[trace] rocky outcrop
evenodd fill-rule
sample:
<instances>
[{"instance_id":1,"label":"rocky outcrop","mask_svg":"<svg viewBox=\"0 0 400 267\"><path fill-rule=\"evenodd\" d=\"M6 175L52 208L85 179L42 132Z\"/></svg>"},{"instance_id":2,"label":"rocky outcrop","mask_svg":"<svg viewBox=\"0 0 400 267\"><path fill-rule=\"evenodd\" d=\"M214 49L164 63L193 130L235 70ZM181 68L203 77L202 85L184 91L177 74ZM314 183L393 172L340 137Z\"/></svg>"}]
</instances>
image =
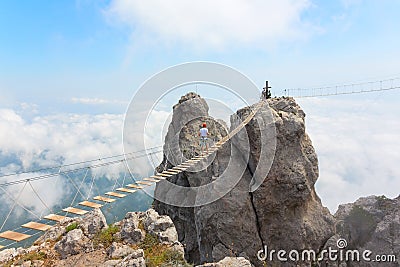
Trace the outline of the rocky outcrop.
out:
<instances>
[{"instance_id":1,"label":"rocky outcrop","mask_svg":"<svg viewBox=\"0 0 400 267\"><path fill-rule=\"evenodd\" d=\"M220 179L229 163L237 167L238 181L229 192L210 204L194 207L180 207L155 201L155 210L172 218L177 230L179 241L184 244L187 259L193 263L216 262L227 256L242 256L248 259L256 266L262 266L262 262L257 259L257 252L266 245L273 249L312 249L319 251L323 245L334 233L334 220L327 208L323 207L314 189L314 185L318 177L318 160L310 139L305 132L305 114L292 98L269 99L268 104L264 103L261 109L245 128L223 146L212 159L208 167L191 172L185 172L167 179L172 183L188 187L194 187L207 184L216 179ZM206 103L198 96L191 94L174 107L172 120L165 140L164 151L167 156L157 170L177 165L168 156L167 147L171 147L171 141L175 136L179 136L180 154L175 151L175 157L186 157L184 148L195 142L192 137L197 135L199 120L190 120L200 110L202 117L207 118L209 124L216 125L211 134L217 140L226 135L226 129L208 116ZM253 183L253 177L259 162L265 162L265 158L274 155L270 171L256 191L248 192ZM261 142L271 143L272 129L276 130L276 149L264 147L267 152L263 154ZM232 118L233 128L238 117L244 119L250 112L249 107L238 111ZM155 197L167 193L168 184L158 183L155 192ZM260 125L259 121L269 122ZM188 132L181 129L194 129ZM194 155L200 152L195 150Z\"/></svg>"},{"instance_id":2,"label":"rocky outcrop","mask_svg":"<svg viewBox=\"0 0 400 267\"><path fill-rule=\"evenodd\" d=\"M136 212L128 212L124 218L120 223L116 224L121 227L121 231L120 232L119 237L127 242L127 243L132 244L137 244L141 242L145 238L145 234L144 230L139 227L141 217L143 216L142 213Z\"/></svg>"},{"instance_id":3,"label":"rocky outcrop","mask_svg":"<svg viewBox=\"0 0 400 267\"><path fill-rule=\"evenodd\" d=\"M27 249L15 248L0 251L0 266L6 265L21 266L86 266L145 267L148 260L150 266L154 266L155 262L160 263L160 259L164 260L163 264L170 266L176 263L180 266L187 266L184 260L184 253L183 246L177 240L177 233L171 220L167 215L160 216L155 210L151 209L145 212L129 212L122 221L115 223L109 227L101 210L97 209L80 218L74 218L63 221L47 231L44 236L36 241L36 245ZM52 240L58 235L58 240Z\"/></svg>"},{"instance_id":4,"label":"rocky outcrop","mask_svg":"<svg viewBox=\"0 0 400 267\"><path fill-rule=\"evenodd\" d=\"M84 234L90 237L102 230L108 228L107 222L105 217L101 211L100 209L94 209L92 212L88 213L80 220L79 221L80 228L82 229Z\"/></svg>"},{"instance_id":5,"label":"rocky outcrop","mask_svg":"<svg viewBox=\"0 0 400 267\"><path fill-rule=\"evenodd\" d=\"M113 243L113 247L111 251L111 255L108 256L111 258L124 258L121 260L110 260L105 262L103 266L106 267L144 267L146 266L144 257L144 253L142 249L139 249L135 250L125 245L121 247Z\"/></svg>"},{"instance_id":6,"label":"rocky outcrop","mask_svg":"<svg viewBox=\"0 0 400 267\"><path fill-rule=\"evenodd\" d=\"M163 243L173 243L178 242L178 236L174 225L170 217L164 215L160 216L155 210L150 209L146 212L144 222L144 227L152 234L158 237L159 241Z\"/></svg>"},{"instance_id":7,"label":"rocky outcrop","mask_svg":"<svg viewBox=\"0 0 400 267\"><path fill-rule=\"evenodd\" d=\"M89 249L88 245L89 243L89 239L84 235L82 230L80 229L75 229L73 230L68 232L60 241L55 244L55 249L60 255L63 260L69 256L74 255L84 252L86 252L88 248Z\"/></svg>"},{"instance_id":8,"label":"rocky outcrop","mask_svg":"<svg viewBox=\"0 0 400 267\"><path fill-rule=\"evenodd\" d=\"M334 217L337 219L336 228L336 234L326 243L325 248L337 249L340 245L345 251L352 250L357 250L360 254L359 260L349 260L345 261L346 259L328 262L325 266L377 266L376 258L386 259L387 262L380 262L379 266L400 266L400 196L394 199L390 199L383 196L370 196L358 199L356 202L347 204L340 205ZM371 251L371 255L364 259L361 254L367 250ZM368 261L369 258L374 261Z\"/></svg>"}]
</instances>

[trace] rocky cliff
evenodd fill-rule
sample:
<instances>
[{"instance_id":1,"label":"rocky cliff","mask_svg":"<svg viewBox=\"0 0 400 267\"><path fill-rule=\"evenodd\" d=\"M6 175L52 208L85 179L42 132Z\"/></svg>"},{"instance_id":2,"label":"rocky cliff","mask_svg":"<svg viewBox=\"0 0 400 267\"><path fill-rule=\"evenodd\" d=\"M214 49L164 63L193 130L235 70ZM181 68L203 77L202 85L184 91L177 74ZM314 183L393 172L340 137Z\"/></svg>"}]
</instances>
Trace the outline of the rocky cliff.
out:
<instances>
[{"instance_id":1,"label":"rocky cliff","mask_svg":"<svg viewBox=\"0 0 400 267\"><path fill-rule=\"evenodd\" d=\"M188 171L172 177L169 182L183 186L192 187L206 184L221 178L220 175L229 164L245 168L242 175L238 170L238 181L229 192L214 202L205 205L192 207L181 207L164 203L160 201L155 201L155 209L160 213L171 217L177 229L179 241L185 246L186 257L190 262L199 263L219 261L226 256L242 256L249 259L255 266L262 266L262 262L257 259L257 252L265 246L271 249L312 249L319 251L328 239L334 235L334 218L322 204L314 189L314 185L318 177L318 160L310 139L305 131L305 114L292 98L278 98L268 100L243 131L223 146L203 169ZM179 145L183 155L177 150L172 152L176 156L185 158L185 148L196 142L193 138L198 128L199 120L206 118L209 123L216 126L209 132L217 139L227 134L223 124L208 116L207 103L197 95L192 93L183 97L174 108L172 120L166 136L165 145L169 147L174 136L179 136ZM268 174L258 188L253 192L249 192L253 181L252 179L259 162L268 162L262 157L270 157L273 156L272 165ZM276 133L276 150L269 147L262 148L272 150L264 155L260 145L263 141L268 144L272 127ZM157 170L176 165L168 155L171 151L164 150L166 157ZM232 122L237 121L237 117L244 119L250 113L250 107L238 111L232 118ZM158 183L154 195L168 194L166 183ZM260 124L256 121L265 121L273 123ZM181 129L193 129L190 131L181 131ZM192 150L195 155L200 151ZM200 117L192 121L193 117ZM242 138L246 134L247 140ZM250 152L248 156L243 154Z\"/></svg>"}]
</instances>

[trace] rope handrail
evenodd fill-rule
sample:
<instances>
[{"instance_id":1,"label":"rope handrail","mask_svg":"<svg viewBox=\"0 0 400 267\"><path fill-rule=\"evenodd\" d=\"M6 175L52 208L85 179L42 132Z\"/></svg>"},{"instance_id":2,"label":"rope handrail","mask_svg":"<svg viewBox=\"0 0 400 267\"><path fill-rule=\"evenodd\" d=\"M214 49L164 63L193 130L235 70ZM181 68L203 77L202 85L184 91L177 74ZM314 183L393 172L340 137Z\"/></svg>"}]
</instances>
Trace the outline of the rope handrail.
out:
<instances>
[{"instance_id":1,"label":"rope handrail","mask_svg":"<svg viewBox=\"0 0 400 267\"><path fill-rule=\"evenodd\" d=\"M60 172L51 173L47 174L39 175L14 181L8 182L0 183L0 187L12 185L19 184L23 183L27 181L33 181L40 180L48 178L55 177L60 175L64 175L68 173L75 172L80 170L84 170L90 168L96 168L110 165L128 161L134 159L146 156L152 154L156 154L162 152L162 149L157 151L146 153L141 155L123 159L116 160L108 162L96 164L96 165L81 167L73 169Z\"/></svg>"},{"instance_id":2,"label":"rope handrail","mask_svg":"<svg viewBox=\"0 0 400 267\"><path fill-rule=\"evenodd\" d=\"M0 178L18 175L30 173L34 173L46 171L56 169L60 169L64 167L68 167L82 164L105 160L114 158L121 157L138 153L146 152L152 150L162 148L161 144L160 146L153 147L145 149L132 152L109 156L93 159L77 162L49 167L37 169L11 173L5 174L0 174Z\"/></svg>"},{"instance_id":3,"label":"rope handrail","mask_svg":"<svg viewBox=\"0 0 400 267\"><path fill-rule=\"evenodd\" d=\"M400 88L400 77L393 78L373 81L359 82L343 84L327 86L308 88L291 88L283 90L285 96L289 96L297 98L305 98L326 96L343 95L366 93L384 91L394 90Z\"/></svg>"}]
</instances>

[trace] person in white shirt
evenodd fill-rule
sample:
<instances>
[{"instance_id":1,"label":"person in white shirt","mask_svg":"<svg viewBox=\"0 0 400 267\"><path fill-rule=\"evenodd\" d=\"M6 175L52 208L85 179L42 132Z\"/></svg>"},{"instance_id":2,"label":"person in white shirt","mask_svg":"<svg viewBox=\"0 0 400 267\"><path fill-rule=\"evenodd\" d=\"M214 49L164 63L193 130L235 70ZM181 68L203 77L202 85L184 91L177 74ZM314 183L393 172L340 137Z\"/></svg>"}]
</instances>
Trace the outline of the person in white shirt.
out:
<instances>
[{"instance_id":1,"label":"person in white shirt","mask_svg":"<svg viewBox=\"0 0 400 267\"><path fill-rule=\"evenodd\" d=\"M206 123L203 123L198 135L199 135L200 139L200 146L202 156L203 154L203 148L206 147L206 151L208 152L208 145L207 141L208 137L208 131Z\"/></svg>"}]
</instances>

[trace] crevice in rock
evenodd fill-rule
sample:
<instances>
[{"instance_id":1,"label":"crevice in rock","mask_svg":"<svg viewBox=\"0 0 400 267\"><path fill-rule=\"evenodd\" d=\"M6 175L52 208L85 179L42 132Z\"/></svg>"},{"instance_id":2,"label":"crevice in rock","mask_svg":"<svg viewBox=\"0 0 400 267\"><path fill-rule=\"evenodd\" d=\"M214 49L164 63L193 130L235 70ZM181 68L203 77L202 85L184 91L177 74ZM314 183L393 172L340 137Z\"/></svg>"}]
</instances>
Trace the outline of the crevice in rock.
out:
<instances>
[{"instance_id":1,"label":"crevice in rock","mask_svg":"<svg viewBox=\"0 0 400 267\"><path fill-rule=\"evenodd\" d=\"M253 196L253 192L249 192L250 196L251 204L254 212L255 214L256 220L255 224L256 222L257 231L259 238L262 244L263 249L265 245L261 235L261 228L258 216L254 203Z\"/></svg>"},{"instance_id":2,"label":"crevice in rock","mask_svg":"<svg viewBox=\"0 0 400 267\"><path fill-rule=\"evenodd\" d=\"M219 243L223 245L227 250L231 252L232 255L229 256L233 257L237 257L238 252L233 250L233 249L228 246L221 240L219 240ZM214 258L213 260L215 260Z\"/></svg>"},{"instance_id":3,"label":"crevice in rock","mask_svg":"<svg viewBox=\"0 0 400 267\"><path fill-rule=\"evenodd\" d=\"M249 192L251 204L253 211L255 215L255 220L257 231L257 233L261 242L262 246L263 249L265 245L264 242L264 241L261 235L261 227L258 215L254 202L254 196L253 192ZM249 164L247 164L247 168L251 175L252 178L254 174L251 170Z\"/></svg>"}]
</instances>

